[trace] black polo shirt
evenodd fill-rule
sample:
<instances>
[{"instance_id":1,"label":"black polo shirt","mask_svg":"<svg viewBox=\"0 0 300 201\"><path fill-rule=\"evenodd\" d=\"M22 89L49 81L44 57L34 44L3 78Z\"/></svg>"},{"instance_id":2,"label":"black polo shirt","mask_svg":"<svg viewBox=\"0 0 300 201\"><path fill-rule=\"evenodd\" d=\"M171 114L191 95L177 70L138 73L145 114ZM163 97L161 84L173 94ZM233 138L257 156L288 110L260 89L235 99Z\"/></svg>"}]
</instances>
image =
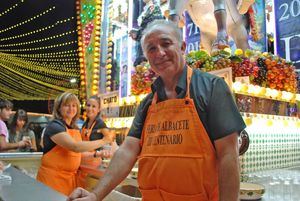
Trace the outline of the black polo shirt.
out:
<instances>
[{"instance_id":1,"label":"black polo shirt","mask_svg":"<svg viewBox=\"0 0 300 201\"><path fill-rule=\"evenodd\" d=\"M190 96L194 101L197 112L212 142L236 132L240 133L246 126L237 108L231 92L226 83L223 79L214 75L200 71L199 69L193 69L193 73L190 86ZM158 101L168 100L164 88L164 84L162 79L159 76L152 85L152 92L146 96L140 104L138 108L128 135L133 137L140 138L142 132L148 109L152 101L154 93L157 92L158 97ZM177 98L185 98L187 84L186 81L187 71L187 67L185 67L176 87Z\"/></svg>"},{"instance_id":2,"label":"black polo shirt","mask_svg":"<svg viewBox=\"0 0 300 201\"><path fill-rule=\"evenodd\" d=\"M56 144L55 142L51 140L51 137L57 134L62 132L66 132L68 127L68 129L76 129L78 128L73 128L67 124L66 123L66 122L60 119L55 119L48 123L48 124L45 129L43 140L44 147L43 150L44 155L56 146Z\"/></svg>"}]
</instances>

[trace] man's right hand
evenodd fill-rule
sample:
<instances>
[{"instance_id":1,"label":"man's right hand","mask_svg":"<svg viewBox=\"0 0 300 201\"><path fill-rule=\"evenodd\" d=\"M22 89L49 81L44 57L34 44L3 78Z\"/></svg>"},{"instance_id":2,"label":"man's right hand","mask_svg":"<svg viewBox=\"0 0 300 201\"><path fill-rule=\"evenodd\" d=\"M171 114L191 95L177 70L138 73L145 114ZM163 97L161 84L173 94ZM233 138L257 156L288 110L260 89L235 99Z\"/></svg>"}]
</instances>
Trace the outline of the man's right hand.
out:
<instances>
[{"instance_id":1,"label":"man's right hand","mask_svg":"<svg viewBox=\"0 0 300 201\"><path fill-rule=\"evenodd\" d=\"M69 196L67 199L67 201L97 201L97 197L95 193L92 193L82 188L76 188Z\"/></svg>"}]
</instances>

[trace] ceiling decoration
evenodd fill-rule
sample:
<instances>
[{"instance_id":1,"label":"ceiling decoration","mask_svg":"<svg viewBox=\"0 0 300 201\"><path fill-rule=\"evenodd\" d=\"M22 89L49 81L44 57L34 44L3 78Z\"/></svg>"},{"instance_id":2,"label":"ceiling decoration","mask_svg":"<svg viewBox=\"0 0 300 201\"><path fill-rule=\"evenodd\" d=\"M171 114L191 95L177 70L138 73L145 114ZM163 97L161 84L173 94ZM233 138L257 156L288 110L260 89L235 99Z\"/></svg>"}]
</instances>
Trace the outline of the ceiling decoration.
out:
<instances>
[{"instance_id":1,"label":"ceiling decoration","mask_svg":"<svg viewBox=\"0 0 300 201\"><path fill-rule=\"evenodd\" d=\"M78 55L78 41L76 19L76 5L75 0L44 0L40 1L34 0L15 0L3 1L0 1L0 98L15 100L52 100L59 94L65 91L71 91L78 94L78 88L80 76L80 71Z\"/></svg>"}]
</instances>

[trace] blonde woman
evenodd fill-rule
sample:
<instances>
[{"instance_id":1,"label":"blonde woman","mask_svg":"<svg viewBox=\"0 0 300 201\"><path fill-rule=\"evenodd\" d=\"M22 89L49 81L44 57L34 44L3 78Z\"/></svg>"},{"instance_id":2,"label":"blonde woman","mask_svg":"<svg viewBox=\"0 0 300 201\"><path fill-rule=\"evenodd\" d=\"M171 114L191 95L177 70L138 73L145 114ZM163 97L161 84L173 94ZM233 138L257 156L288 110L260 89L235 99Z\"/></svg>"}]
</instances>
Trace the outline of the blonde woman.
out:
<instances>
[{"instance_id":1,"label":"blonde woman","mask_svg":"<svg viewBox=\"0 0 300 201\"><path fill-rule=\"evenodd\" d=\"M38 172L37 179L46 185L66 195L70 194L77 185L76 179L77 171L79 167L81 159L81 152L90 151L94 150L112 141L111 136L104 136L102 140L88 141L82 141L79 129L76 124L76 122L80 114L80 104L78 98L74 94L67 92L62 94L55 100L53 112L53 120L48 125L45 131L43 139L44 148L43 151L44 153L42 159L41 165Z\"/></svg>"}]
</instances>

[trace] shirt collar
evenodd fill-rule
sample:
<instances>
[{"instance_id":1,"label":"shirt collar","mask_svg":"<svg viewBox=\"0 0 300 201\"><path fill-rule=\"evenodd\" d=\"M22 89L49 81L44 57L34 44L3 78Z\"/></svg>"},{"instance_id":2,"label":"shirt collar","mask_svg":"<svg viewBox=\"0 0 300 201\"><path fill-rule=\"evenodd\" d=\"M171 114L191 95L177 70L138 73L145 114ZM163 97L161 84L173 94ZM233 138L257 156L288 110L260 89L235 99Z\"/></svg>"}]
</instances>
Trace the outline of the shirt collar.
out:
<instances>
[{"instance_id":1,"label":"shirt collar","mask_svg":"<svg viewBox=\"0 0 300 201\"><path fill-rule=\"evenodd\" d=\"M187 83L186 84L187 78L186 80L187 74L187 67L185 66L183 70L183 72L179 78L178 82L176 86L176 89L175 89L178 95L182 90L186 91L186 87ZM161 89L164 89L164 85L163 81L161 77L158 77L153 83L151 86L151 89L153 94L157 91Z\"/></svg>"}]
</instances>

